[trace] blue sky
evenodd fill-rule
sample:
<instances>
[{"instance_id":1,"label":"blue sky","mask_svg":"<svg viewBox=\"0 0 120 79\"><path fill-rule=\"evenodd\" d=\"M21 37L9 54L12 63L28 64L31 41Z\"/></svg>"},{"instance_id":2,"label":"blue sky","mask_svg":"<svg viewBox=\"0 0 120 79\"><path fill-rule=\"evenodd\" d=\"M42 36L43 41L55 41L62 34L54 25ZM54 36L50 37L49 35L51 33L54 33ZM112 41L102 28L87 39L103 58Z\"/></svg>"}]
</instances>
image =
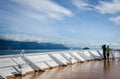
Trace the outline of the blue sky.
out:
<instances>
[{"instance_id":1,"label":"blue sky","mask_svg":"<svg viewBox=\"0 0 120 79\"><path fill-rule=\"evenodd\" d=\"M120 32L120 0L0 0L0 38L5 39L9 39L21 41L29 41L46 42L61 43L66 45L79 47L90 46L95 46L104 44L108 44L113 45L119 47L120 45L120 36L119 38Z\"/></svg>"}]
</instances>

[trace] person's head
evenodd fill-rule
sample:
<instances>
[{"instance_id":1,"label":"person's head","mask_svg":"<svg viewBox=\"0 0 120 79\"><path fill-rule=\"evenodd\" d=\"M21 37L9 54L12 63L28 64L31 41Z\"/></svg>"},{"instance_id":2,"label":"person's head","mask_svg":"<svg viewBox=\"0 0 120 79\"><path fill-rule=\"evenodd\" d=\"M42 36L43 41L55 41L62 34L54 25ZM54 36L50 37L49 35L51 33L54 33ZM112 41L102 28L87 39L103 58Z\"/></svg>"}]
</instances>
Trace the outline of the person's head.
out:
<instances>
[{"instance_id":1,"label":"person's head","mask_svg":"<svg viewBox=\"0 0 120 79\"><path fill-rule=\"evenodd\" d=\"M103 46L106 47L105 43Z\"/></svg>"}]
</instances>

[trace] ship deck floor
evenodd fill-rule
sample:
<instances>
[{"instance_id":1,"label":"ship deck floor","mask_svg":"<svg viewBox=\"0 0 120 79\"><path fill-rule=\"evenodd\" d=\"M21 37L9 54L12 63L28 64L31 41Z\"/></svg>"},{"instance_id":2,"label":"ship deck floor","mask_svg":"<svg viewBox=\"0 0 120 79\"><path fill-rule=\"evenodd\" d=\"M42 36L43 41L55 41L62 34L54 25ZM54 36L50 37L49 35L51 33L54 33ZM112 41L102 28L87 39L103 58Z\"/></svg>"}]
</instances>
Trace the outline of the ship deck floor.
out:
<instances>
[{"instance_id":1,"label":"ship deck floor","mask_svg":"<svg viewBox=\"0 0 120 79\"><path fill-rule=\"evenodd\" d=\"M113 59L115 60L110 59L108 60L99 60L91 61L83 63L78 63L73 65L69 65L66 67L60 67L47 70L45 72L41 72L27 75L24 77L23 76L22 79L119 79L120 79L120 60L118 59ZM17 77L16 79L20 79L22 78L21 77Z\"/></svg>"}]
</instances>

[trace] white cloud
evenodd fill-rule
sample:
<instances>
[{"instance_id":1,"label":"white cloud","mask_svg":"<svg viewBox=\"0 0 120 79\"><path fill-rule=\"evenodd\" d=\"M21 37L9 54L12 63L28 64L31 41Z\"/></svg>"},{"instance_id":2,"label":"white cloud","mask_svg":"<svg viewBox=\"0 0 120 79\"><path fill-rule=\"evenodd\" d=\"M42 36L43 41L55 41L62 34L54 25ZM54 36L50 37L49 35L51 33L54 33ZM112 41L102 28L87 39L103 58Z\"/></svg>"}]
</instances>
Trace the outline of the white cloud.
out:
<instances>
[{"instance_id":1,"label":"white cloud","mask_svg":"<svg viewBox=\"0 0 120 79\"><path fill-rule=\"evenodd\" d=\"M39 42L37 43L46 42L58 44L61 44L65 45L69 47L80 47L84 48L85 47L96 48L101 49L101 45L105 43L101 43L89 42L80 42L80 40L68 40L70 41L66 40L67 41L64 40L50 39L39 37L32 36L28 35L22 35L18 34L20 35L16 34L18 35L14 34L0 34L0 39L11 40L18 41L33 42ZM104 44L110 45L111 49L112 48L118 49L120 47L120 43L106 43Z\"/></svg>"},{"instance_id":2,"label":"white cloud","mask_svg":"<svg viewBox=\"0 0 120 79\"><path fill-rule=\"evenodd\" d=\"M65 8L50 0L11 0L11 1L21 5L25 6L25 8L30 9L34 11L37 11L39 13L40 12L53 19L57 19L57 20L61 19L65 16L71 17L73 15L71 11Z\"/></svg>"},{"instance_id":3,"label":"white cloud","mask_svg":"<svg viewBox=\"0 0 120 79\"><path fill-rule=\"evenodd\" d=\"M120 43L118 42L115 42L108 44L112 49L120 49Z\"/></svg>"},{"instance_id":4,"label":"white cloud","mask_svg":"<svg viewBox=\"0 0 120 79\"><path fill-rule=\"evenodd\" d=\"M92 6L88 3L84 1L86 0L72 0L73 5L75 6L80 10L91 10L92 8L91 9Z\"/></svg>"},{"instance_id":5,"label":"white cloud","mask_svg":"<svg viewBox=\"0 0 120 79\"><path fill-rule=\"evenodd\" d=\"M118 17L113 17L109 19L117 25L120 25L120 16L116 16Z\"/></svg>"},{"instance_id":6,"label":"white cloud","mask_svg":"<svg viewBox=\"0 0 120 79\"><path fill-rule=\"evenodd\" d=\"M96 6L95 5L95 9L99 11L100 13L105 14L112 14L120 12L120 0L114 0L110 2L100 1L100 4Z\"/></svg>"},{"instance_id":7,"label":"white cloud","mask_svg":"<svg viewBox=\"0 0 120 79\"><path fill-rule=\"evenodd\" d=\"M58 44L66 44L66 42L62 40L60 40L53 38L55 39L51 38L48 38L35 36L27 35L23 34L25 35L19 34L0 34L0 39L7 40L19 41L28 42L39 42L37 43L46 42Z\"/></svg>"},{"instance_id":8,"label":"white cloud","mask_svg":"<svg viewBox=\"0 0 120 79\"><path fill-rule=\"evenodd\" d=\"M70 41L66 40L60 40L56 39L46 38L39 37L28 35L14 34L0 34L0 39L8 40L21 41L34 42L39 42L37 43L43 42L47 42L59 44L63 44L70 47L83 47L87 46L91 47L92 46L97 46L92 44L94 43L91 44L87 43L85 43L82 42L82 44L80 41L76 40L68 40Z\"/></svg>"},{"instance_id":9,"label":"white cloud","mask_svg":"<svg viewBox=\"0 0 120 79\"><path fill-rule=\"evenodd\" d=\"M20 35L16 34L18 35L12 34L0 34L0 39L10 40L19 41L25 41L29 42L32 41L33 43L33 41L37 42L41 42L46 41L44 39L40 38L27 35L22 35L18 34Z\"/></svg>"}]
</instances>

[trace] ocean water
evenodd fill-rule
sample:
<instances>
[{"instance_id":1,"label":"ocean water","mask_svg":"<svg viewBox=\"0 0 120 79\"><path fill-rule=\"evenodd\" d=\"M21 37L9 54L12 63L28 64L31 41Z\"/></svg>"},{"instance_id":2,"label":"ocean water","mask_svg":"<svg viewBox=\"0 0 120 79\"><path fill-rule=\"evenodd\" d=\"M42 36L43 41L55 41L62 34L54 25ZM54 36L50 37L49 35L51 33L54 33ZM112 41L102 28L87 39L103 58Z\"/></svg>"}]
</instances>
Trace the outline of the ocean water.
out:
<instances>
[{"instance_id":1,"label":"ocean water","mask_svg":"<svg viewBox=\"0 0 120 79\"><path fill-rule=\"evenodd\" d=\"M41 53L50 52L63 51L67 51L69 49L44 49L40 50L24 50L24 52L25 54L30 53ZM20 52L23 50L0 50L0 55L7 55L20 54Z\"/></svg>"}]
</instances>

